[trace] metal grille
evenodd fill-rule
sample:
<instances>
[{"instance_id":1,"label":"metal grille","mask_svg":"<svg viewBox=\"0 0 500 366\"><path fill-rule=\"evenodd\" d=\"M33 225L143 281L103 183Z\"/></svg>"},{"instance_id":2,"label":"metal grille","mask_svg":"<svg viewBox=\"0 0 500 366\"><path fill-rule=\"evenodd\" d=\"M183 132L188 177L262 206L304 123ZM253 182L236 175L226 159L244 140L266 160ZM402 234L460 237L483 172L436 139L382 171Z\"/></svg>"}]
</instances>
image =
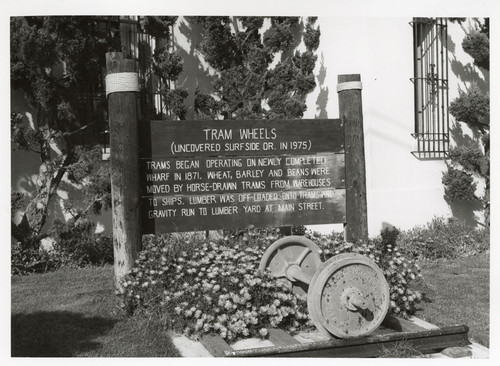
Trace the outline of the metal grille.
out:
<instances>
[{"instance_id":1,"label":"metal grille","mask_svg":"<svg viewBox=\"0 0 500 366\"><path fill-rule=\"evenodd\" d=\"M139 101L139 106L138 115L141 117L146 117L158 119L162 119L170 113L165 109L160 91L162 85L162 81L153 71L151 62L154 51L159 46L171 46L166 44L167 40L160 37L154 37L149 34L140 31L139 23L136 16L131 17L120 17L120 25L119 32L120 36L121 50L126 58L135 59L139 77L140 93L138 93Z\"/></svg>"},{"instance_id":2,"label":"metal grille","mask_svg":"<svg viewBox=\"0 0 500 366\"><path fill-rule=\"evenodd\" d=\"M151 60L155 49L161 45L165 45L166 40L160 37L154 37L149 34L142 32L139 23L137 16L106 16L104 17L97 17L98 25L103 29L108 32L112 40L112 47L114 51L119 51L123 52L125 58L134 59L136 62L139 79L140 91L137 95L138 99L138 115L140 119L146 118L151 119L161 119L172 113L166 110L160 91L162 84L161 79L153 72ZM105 87L104 83L105 73L105 68L103 68L102 76L96 82L96 86L93 91L91 96L88 96L87 104L97 99L105 104ZM103 160L108 160L110 152L109 145L109 131L105 130L98 139L102 142ZM172 48L172 43L166 46Z\"/></svg>"},{"instance_id":3,"label":"metal grille","mask_svg":"<svg viewBox=\"0 0 500 366\"><path fill-rule=\"evenodd\" d=\"M448 81L447 22L446 18L414 18L411 24L413 28L414 56L414 75L411 79L414 85L415 124L413 136L416 141L416 150L411 153L419 159L447 159L449 146Z\"/></svg>"}]
</instances>

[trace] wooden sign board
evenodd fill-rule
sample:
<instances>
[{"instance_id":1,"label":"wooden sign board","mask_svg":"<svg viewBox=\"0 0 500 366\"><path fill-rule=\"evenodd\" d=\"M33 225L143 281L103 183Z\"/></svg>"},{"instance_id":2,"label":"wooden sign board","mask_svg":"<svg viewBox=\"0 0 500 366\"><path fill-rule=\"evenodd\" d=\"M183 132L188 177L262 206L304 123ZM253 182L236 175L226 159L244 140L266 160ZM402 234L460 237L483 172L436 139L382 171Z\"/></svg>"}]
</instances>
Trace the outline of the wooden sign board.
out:
<instances>
[{"instance_id":1,"label":"wooden sign board","mask_svg":"<svg viewBox=\"0 0 500 366\"><path fill-rule=\"evenodd\" d=\"M150 121L150 133L145 137L140 165L141 187L142 193L141 204L143 233L152 233L217 229L336 223L345 222L344 129L339 119L331 120L263 120L157 121Z\"/></svg>"}]
</instances>

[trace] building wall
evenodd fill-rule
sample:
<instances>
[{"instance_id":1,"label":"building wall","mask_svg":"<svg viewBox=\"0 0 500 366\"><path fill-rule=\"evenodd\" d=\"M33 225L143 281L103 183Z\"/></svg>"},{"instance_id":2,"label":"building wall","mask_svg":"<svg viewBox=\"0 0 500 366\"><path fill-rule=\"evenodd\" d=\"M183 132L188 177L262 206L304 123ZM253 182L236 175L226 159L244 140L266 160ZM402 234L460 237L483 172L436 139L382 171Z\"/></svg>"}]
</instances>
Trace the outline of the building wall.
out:
<instances>
[{"instance_id":1,"label":"building wall","mask_svg":"<svg viewBox=\"0 0 500 366\"><path fill-rule=\"evenodd\" d=\"M338 118L339 114L336 87L338 74L360 74L363 85L363 104L367 182L369 232L371 236L377 235L384 226L392 225L404 230L427 223L435 216L457 216L471 220L474 214L470 206L456 208L452 211L444 199L444 190L441 181L442 174L446 167L445 161L420 161L409 152L415 149L415 142L411 135L414 126L413 85L410 79L413 75L413 43L411 18L319 18L315 24L321 28L320 48L316 51L318 58L315 73L317 77L317 88L308 96L306 118ZM184 59L184 72L177 84L188 88L190 92L187 102L189 110L188 118L192 117L192 107L195 87L210 90L213 73L195 47L201 40L199 27L191 25L180 17L174 32L176 50ZM472 65L472 59L462 50L461 43L468 28L474 26L474 21L461 25L449 23L448 38L450 64L449 83L449 100L456 98L460 90L465 90L475 82L485 93L489 88L489 74L482 71ZM34 187L38 163L35 156L20 152L12 152L12 189L30 192ZM61 202L69 195L77 194L78 187L63 183L58 193L58 200L54 204L48 224L55 218L62 218ZM466 139L464 135L474 140L474 135L462 124L456 124L450 117L451 136L460 143ZM30 113L20 93L12 92L12 112ZM110 212L97 219L98 229L110 232L111 224ZM312 228L325 232L342 227L327 225Z\"/></svg>"},{"instance_id":2,"label":"building wall","mask_svg":"<svg viewBox=\"0 0 500 366\"><path fill-rule=\"evenodd\" d=\"M410 79L413 75L413 39L410 18L368 18L364 19L344 18L319 18L317 24L321 29L321 43L317 51L319 58L317 67L318 85L314 93L309 96L306 117L337 118L339 114L336 87L338 74L360 74L363 85L363 104L367 182L368 220L370 235L377 235L384 226L391 225L404 229L427 223L435 216L451 216L452 212L444 198L444 190L441 179L447 163L443 160L433 161L419 160L410 153L416 146L412 134L414 126L413 85ZM462 50L461 44L467 30L475 25L472 20L462 25L449 23L448 31L449 63L449 98L450 102L459 95L459 90L466 90L474 81L486 93L489 88L489 75L474 67L472 58ZM450 115L450 132L453 139L464 142L457 130L477 141L469 129L462 123L457 124ZM472 222L475 214L470 206L454 207L453 215ZM482 189L479 184L478 191Z\"/></svg>"}]
</instances>

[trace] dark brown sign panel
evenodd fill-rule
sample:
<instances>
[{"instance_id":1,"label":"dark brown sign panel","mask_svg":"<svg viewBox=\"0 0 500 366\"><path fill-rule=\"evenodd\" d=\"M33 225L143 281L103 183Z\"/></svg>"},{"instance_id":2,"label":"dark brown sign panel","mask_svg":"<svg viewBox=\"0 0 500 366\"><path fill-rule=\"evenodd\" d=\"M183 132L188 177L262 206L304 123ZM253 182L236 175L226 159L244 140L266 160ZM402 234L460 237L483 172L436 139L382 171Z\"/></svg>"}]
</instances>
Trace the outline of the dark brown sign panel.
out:
<instances>
[{"instance_id":1,"label":"dark brown sign panel","mask_svg":"<svg viewBox=\"0 0 500 366\"><path fill-rule=\"evenodd\" d=\"M330 223L345 222L344 132L340 120L274 120L244 121L213 120L209 121L151 121L150 150L141 160L142 203L143 233L149 233L218 229Z\"/></svg>"}]
</instances>

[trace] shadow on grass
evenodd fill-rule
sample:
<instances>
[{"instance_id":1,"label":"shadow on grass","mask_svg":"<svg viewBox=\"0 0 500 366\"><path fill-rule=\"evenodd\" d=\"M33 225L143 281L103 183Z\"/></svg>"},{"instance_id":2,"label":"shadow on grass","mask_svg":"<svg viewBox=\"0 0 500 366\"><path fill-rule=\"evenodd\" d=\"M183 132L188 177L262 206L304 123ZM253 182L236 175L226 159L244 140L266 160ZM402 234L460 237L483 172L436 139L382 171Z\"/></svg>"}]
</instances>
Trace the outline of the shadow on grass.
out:
<instances>
[{"instance_id":1,"label":"shadow on grass","mask_svg":"<svg viewBox=\"0 0 500 366\"><path fill-rule=\"evenodd\" d=\"M39 312L27 314L14 314L11 318L11 357L70 357L100 348L101 344L94 339L98 337L104 335L110 331L118 320L100 317L86 317L78 313L59 311Z\"/></svg>"}]
</instances>

